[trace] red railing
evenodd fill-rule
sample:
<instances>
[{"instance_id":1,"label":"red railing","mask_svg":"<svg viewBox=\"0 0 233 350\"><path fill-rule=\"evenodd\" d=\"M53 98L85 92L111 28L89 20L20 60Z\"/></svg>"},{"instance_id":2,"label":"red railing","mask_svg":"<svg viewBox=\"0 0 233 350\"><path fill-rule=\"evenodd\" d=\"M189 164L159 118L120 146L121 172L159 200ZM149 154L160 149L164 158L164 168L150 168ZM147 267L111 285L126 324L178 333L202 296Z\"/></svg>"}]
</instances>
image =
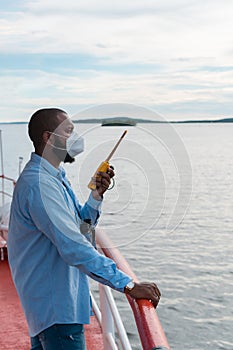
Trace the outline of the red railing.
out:
<instances>
[{"instance_id":1,"label":"red railing","mask_svg":"<svg viewBox=\"0 0 233 350\"><path fill-rule=\"evenodd\" d=\"M2 196L2 201L3 203L1 204L4 204L4 196L12 197L12 194L8 192L5 191L5 180L10 181L8 182L12 182L13 188L14 190L14 188L16 184L16 183L15 179L8 177L3 174L1 175L0 176L1 184L0 193Z\"/></svg>"},{"instance_id":2,"label":"red railing","mask_svg":"<svg viewBox=\"0 0 233 350\"><path fill-rule=\"evenodd\" d=\"M141 342L143 350L154 350L158 349L171 350L169 345L162 327L153 305L150 301L146 300L136 300L127 295L128 300L133 312ZM118 268L127 274L132 277L135 282L139 282L136 276L132 271L129 265L125 259L121 254L118 249L114 247L111 241L104 232L104 231L97 227L96 231L96 235L97 243L105 255L115 261Z\"/></svg>"},{"instance_id":3,"label":"red railing","mask_svg":"<svg viewBox=\"0 0 233 350\"><path fill-rule=\"evenodd\" d=\"M1 178L11 181L15 187L16 182L15 179L8 177L3 174L1 176L0 174L0 178Z\"/></svg>"},{"instance_id":4,"label":"red railing","mask_svg":"<svg viewBox=\"0 0 233 350\"><path fill-rule=\"evenodd\" d=\"M13 188L16 184L16 183L15 179L8 177L3 174L1 176L0 174L0 179L4 179L1 181L7 180L11 182L12 182L13 186Z\"/></svg>"}]
</instances>

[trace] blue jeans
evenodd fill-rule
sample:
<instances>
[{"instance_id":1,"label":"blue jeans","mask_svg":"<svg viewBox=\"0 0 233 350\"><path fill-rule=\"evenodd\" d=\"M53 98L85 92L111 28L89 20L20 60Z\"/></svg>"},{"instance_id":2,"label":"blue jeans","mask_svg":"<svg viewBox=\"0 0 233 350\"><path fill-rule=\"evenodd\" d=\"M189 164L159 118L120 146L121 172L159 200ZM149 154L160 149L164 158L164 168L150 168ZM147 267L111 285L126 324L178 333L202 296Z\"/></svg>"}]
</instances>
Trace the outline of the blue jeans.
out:
<instances>
[{"instance_id":1,"label":"blue jeans","mask_svg":"<svg viewBox=\"0 0 233 350\"><path fill-rule=\"evenodd\" d=\"M31 350L86 350L85 341L84 330L84 326L81 324L56 324L46 329L36 336L31 338Z\"/></svg>"}]
</instances>

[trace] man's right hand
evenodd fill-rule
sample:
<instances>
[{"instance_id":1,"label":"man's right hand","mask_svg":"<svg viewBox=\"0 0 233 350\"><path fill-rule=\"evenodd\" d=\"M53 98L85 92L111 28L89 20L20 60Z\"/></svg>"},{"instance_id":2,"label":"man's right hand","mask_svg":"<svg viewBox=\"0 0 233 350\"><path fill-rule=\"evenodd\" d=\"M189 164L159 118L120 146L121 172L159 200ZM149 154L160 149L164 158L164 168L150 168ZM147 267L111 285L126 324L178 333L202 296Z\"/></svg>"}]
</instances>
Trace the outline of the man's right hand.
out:
<instances>
[{"instance_id":1,"label":"man's right hand","mask_svg":"<svg viewBox=\"0 0 233 350\"><path fill-rule=\"evenodd\" d=\"M132 298L137 299L145 299L150 300L153 304L155 308L156 308L159 302L161 295L159 289L155 283L148 282L136 283L135 281L135 285L132 290L127 290L125 287L125 293L131 296Z\"/></svg>"}]
</instances>

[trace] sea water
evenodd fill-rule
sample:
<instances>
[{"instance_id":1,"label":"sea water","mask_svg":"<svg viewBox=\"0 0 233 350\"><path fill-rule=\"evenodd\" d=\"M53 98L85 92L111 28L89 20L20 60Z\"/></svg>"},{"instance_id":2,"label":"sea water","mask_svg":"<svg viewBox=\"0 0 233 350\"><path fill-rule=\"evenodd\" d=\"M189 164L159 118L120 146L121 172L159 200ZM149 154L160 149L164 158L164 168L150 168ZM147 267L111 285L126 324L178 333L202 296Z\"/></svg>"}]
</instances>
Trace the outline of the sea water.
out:
<instances>
[{"instance_id":1,"label":"sea water","mask_svg":"<svg viewBox=\"0 0 233 350\"><path fill-rule=\"evenodd\" d=\"M115 187L106 193L102 209L102 215L99 223L130 264L132 269L141 281L155 281L161 290L162 296L157 312L172 349L186 350L233 349L233 244L232 240L233 178L233 124L209 124L139 124L135 127L128 127L128 133L111 162L115 168ZM102 127L96 124L76 124L75 129L84 136L86 151L79 156L74 164L65 166L73 186L80 200L84 202L88 195L87 183L100 162L104 160L123 131L124 127ZM18 158L22 155L24 164L28 161L32 147L27 135L27 125L2 124L5 174L16 179L18 175ZM130 311L123 295L114 292L128 333L134 350L141 348ZM91 283L95 294L96 284Z\"/></svg>"}]
</instances>

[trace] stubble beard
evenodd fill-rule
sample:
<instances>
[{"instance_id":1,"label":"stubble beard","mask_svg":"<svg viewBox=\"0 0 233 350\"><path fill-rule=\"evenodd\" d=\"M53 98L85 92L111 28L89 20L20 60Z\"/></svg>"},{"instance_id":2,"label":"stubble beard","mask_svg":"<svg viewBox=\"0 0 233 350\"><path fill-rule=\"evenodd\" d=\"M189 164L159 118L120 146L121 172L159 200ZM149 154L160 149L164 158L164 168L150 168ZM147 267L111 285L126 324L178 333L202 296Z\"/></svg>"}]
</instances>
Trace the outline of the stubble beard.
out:
<instances>
[{"instance_id":1,"label":"stubble beard","mask_svg":"<svg viewBox=\"0 0 233 350\"><path fill-rule=\"evenodd\" d=\"M55 154L59 160L65 163L73 163L75 160L75 158L71 157L68 153L65 147L62 143L58 138L55 138L54 147L54 152Z\"/></svg>"}]
</instances>

